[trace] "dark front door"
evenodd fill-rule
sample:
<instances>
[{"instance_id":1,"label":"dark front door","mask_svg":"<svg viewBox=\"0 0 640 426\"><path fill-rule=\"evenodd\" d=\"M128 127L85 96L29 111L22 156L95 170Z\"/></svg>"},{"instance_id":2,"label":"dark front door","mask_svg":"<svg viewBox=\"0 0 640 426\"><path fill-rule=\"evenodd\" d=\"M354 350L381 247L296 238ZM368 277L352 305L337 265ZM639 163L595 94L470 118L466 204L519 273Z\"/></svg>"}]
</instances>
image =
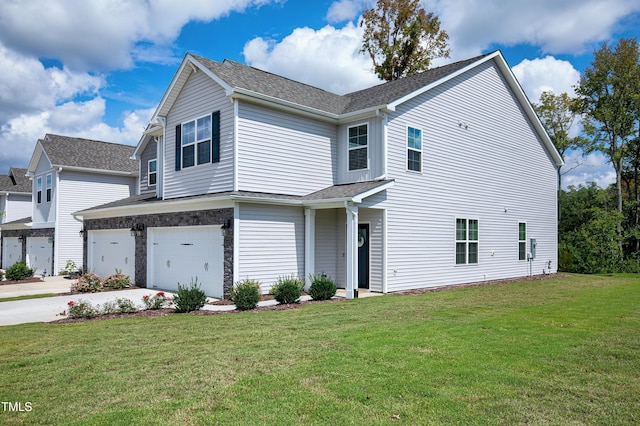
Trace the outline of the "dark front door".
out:
<instances>
[{"instance_id":1,"label":"dark front door","mask_svg":"<svg viewBox=\"0 0 640 426\"><path fill-rule=\"evenodd\" d=\"M358 288L369 288L369 272L370 266L369 261L370 239L370 229L369 224L359 224L358 227Z\"/></svg>"}]
</instances>

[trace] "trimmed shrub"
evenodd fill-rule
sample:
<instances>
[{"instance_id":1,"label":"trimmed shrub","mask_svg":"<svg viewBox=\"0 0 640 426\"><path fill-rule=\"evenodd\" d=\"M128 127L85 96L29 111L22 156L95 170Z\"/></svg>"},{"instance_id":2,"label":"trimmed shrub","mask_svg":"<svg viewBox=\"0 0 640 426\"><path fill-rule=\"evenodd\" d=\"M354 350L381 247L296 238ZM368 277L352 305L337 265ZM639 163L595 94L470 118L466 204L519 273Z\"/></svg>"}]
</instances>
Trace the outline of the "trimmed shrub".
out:
<instances>
[{"instance_id":1,"label":"trimmed shrub","mask_svg":"<svg viewBox=\"0 0 640 426\"><path fill-rule=\"evenodd\" d=\"M0 270L0 282L4 277L4 271Z\"/></svg>"},{"instance_id":2,"label":"trimmed shrub","mask_svg":"<svg viewBox=\"0 0 640 426\"><path fill-rule=\"evenodd\" d=\"M170 306L172 302L171 298L166 296L164 292L161 291L152 296L146 295L142 298L144 304L146 309L153 310L161 309Z\"/></svg>"},{"instance_id":3,"label":"trimmed shrub","mask_svg":"<svg viewBox=\"0 0 640 426\"><path fill-rule=\"evenodd\" d=\"M260 286L259 282L247 279L246 279L235 284L231 291L231 297L238 310L244 311L256 308L260 298Z\"/></svg>"},{"instance_id":4,"label":"trimmed shrub","mask_svg":"<svg viewBox=\"0 0 640 426\"><path fill-rule=\"evenodd\" d=\"M206 302L206 295L200 288L197 277L194 282L193 278L189 288L178 283L178 291L174 299L175 308L177 313L183 313L198 310L203 307Z\"/></svg>"},{"instance_id":5,"label":"trimmed shrub","mask_svg":"<svg viewBox=\"0 0 640 426\"><path fill-rule=\"evenodd\" d=\"M90 302L84 300L80 300L76 302L72 301L68 302L68 306L67 315L71 318L93 318L99 314L98 310L92 306Z\"/></svg>"},{"instance_id":6,"label":"trimmed shrub","mask_svg":"<svg viewBox=\"0 0 640 426\"><path fill-rule=\"evenodd\" d=\"M115 302L117 306L117 312L120 313L133 313L138 312L138 308L137 307L130 299L126 298L117 298Z\"/></svg>"},{"instance_id":7,"label":"trimmed shrub","mask_svg":"<svg viewBox=\"0 0 640 426\"><path fill-rule=\"evenodd\" d=\"M103 287L115 290L118 290L131 287L131 281L129 276L125 275L120 272L116 272L116 273L109 276L104 279L103 283Z\"/></svg>"},{"instance_id":8,"label":"trimmed shrub","mask_svg":"<svg viewBox=\"0 0 640 426\"><path fill-rule=\"evenodd\" d=\"M77 281L72 284L71 289L72 293L78 292L79 293L83 293L98 292L102 290L103 286L102 279L95 274L91 273L86 273L79 277Z\"/></svg>"},{"instance_id":9,"label":"trimmed shrub","mask_svg":"<svg viewBox=\"0 0 640 426\"><path fill-rule=\"evenodd\" d=\"M309 289L309 294L313 300L327 300L332 298L336 293L337 289L336 285L331 278L328 277L324 274L311 276L312 280L312 283Z\"/></svg>"},{"instance_id":10,"label":"trimmed shrub","mask_svg":"<svg viewBox=\"0 0 640 426\"><path fill-rule=\"evenodd\" d=\"M301 278L290 275L292 276L279 277L277 283L271 288L270 293L279 303L286 304L298 303L302 290L304 287L304 282Z\"/></svg>"},{"instance_id":11,"label":"trimmed shrub","mask_svg":"<svg viewBox=\"0 0 640 426\"><path fill-rule=\"evenodd\" d=\"M34 270L28 267L24 261L21 261L14 264L7 269L5 275L7 280L21 280L32 277L34 273Z\"/></svg>"}]
</instances>

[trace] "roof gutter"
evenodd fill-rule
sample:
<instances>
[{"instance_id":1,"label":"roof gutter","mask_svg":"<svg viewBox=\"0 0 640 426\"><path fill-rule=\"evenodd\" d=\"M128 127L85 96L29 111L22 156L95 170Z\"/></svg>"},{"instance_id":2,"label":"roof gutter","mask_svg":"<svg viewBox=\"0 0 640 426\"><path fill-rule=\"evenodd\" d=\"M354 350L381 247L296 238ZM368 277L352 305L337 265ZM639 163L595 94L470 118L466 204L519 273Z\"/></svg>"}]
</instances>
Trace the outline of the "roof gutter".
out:
<instances>
[{"instance_id":1,"label":"roof gutter","mask_svg":"<svg viewBox=\"0 0 640 426\"><path fill-rule=\"evenodd\" d=\"M53 165L57 172L66 171L72 171L94 173L121 176L137 176L137 172L131 172L119 171L100 169L89 168L85 167L67 166L57 165Z\"/></svg>"}]
</instances>

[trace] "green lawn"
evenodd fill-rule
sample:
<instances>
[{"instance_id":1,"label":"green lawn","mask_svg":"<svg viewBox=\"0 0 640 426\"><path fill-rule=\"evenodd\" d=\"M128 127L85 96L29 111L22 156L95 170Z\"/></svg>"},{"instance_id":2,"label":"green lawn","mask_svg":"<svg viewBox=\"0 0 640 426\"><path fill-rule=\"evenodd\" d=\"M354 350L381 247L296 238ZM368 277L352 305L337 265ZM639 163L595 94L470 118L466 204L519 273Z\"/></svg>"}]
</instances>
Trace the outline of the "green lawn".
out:
<instances>
[{"instance_id":1,"label":"green lawn","mask_svg":"<svg viewBox=\"0 0 640 426\"><path fill-rule=\"evenodd\" d=\"M138 318L53 325L35 324L0 328L0 401L31 402L31 412L0 411L0 424L62 424L66 425L141 424L256 424L275 425L298 424L405 424L409 425L580 424L630 425L640 423L640 277L573 276L568 278L461 289L413 296L389 296L311 305L288 311L250 312L209 316L177 314L159 318Z\"/></svg>"}]
</instances>

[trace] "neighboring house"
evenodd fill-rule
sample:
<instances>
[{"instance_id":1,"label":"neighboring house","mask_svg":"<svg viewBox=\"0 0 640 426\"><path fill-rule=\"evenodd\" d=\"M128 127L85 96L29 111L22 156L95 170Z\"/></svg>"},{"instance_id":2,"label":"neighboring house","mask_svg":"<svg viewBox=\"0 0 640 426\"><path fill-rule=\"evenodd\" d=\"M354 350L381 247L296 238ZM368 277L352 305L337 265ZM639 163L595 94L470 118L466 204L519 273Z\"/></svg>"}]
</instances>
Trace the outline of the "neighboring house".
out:
<instances>
[{"instance_id":1,"label":"neighboring house","mask_svg":"<svg viewBox=\"0 0 640 426\"><path fill-rule=\"evenodd\" d=\"M135 261L135 282L142 286L172 289L197 277L208 296L228 296L234 282L247 278L259 280L265 293L280 276L293 274L302 277L325 272L353 298L359 288L387 292L555 272L557 267L556 178L561 159L500 52L495 52L342 96L231 61L220 63L187 53L165 93L134 155L140 162L140 195L77 212L74 216L83 220L88 234L85 256L90 267L111 254L94 242L113 241ZM113 267L124 268L115 259Z\"/></svg>"},{"instance_id":2,"label":"neighboring house","mask_svg":"<svg viewBox=\"0 0 640 426\"><path fill-rule=\"evenodd\" d=\"M21 256L38 275L55 275L65 268L67 260L73 260L78 267L83 267L83 225L70 214L77 210L135 195L137 190L138 162L130 159L136 147L100 141L48 134L38 141L26 172L30 179L29 185L32 196L28 217L1 225L3 245L12 243L21 252Z\"/></svg>"},{"instance_id":3,"label":"neighboring house","mask_svg":"<svg viewBox=\"0 0 640 426\"><path fill-rule=\"evenodd\" d=\"M31 182L26 176L26 169L11 167L8 175L0 175L0 225L27 217L31 214ZM8 239L0 245L0 267L5 269L18 261L22 260L22 251L18 240L16 238Z\"/></svg>"}]
</instances>

